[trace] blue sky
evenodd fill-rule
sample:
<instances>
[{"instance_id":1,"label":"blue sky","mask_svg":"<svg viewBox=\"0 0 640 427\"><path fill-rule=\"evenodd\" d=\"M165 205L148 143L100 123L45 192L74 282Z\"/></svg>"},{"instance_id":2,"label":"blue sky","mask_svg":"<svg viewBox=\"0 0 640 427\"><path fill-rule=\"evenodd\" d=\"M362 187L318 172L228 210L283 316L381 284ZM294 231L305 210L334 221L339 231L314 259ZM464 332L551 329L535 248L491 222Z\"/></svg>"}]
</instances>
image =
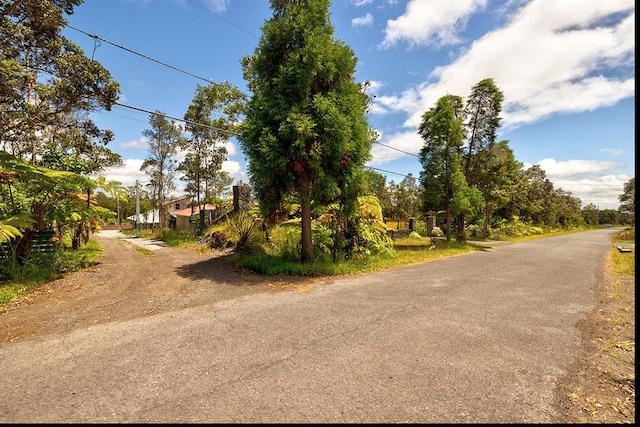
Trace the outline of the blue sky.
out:
<instances>
[{"instance_id":1,"label":"blue sky","mask_svg":"<svg viewBox=\"0 0 640 427\"><path fill-rule=\"evenodd\" d=\"M342 40L353 49L358 60L355 78L358 82L370 81L375 101L368 120L380 136L372 151L373 160L368 164L398 184L408 172L418 178L421 168L417 157L423 142L416 132L422 114L447 93L467 97L473 85L486 78L492 78L505 97L498 140L508 140L517 160L527 167L538 163L555 185L581 199L583 206L592 203L601 209L617 209L624 183L635 176L635 2L630 0L446 0L332 0L331 17L336 39ZM162 112L171 117L182 118L199 84L228 81L249 95L239 62L243 56L253 54L261 36L261 26L272 16L268 0L87 0L68 17L69 25L62 33L109 70L121 88L120 106L91 115L99 127L116 132L110 148L122 155L124 166L106 170L103 175L126 186L149 181L139 169L148 151L143 131L150 128L148 114L133 108ZM250 182L246 172L246 160L236 140L228 142L229 157L224 167L236 181Z\"/></svg>"}]
</instances>

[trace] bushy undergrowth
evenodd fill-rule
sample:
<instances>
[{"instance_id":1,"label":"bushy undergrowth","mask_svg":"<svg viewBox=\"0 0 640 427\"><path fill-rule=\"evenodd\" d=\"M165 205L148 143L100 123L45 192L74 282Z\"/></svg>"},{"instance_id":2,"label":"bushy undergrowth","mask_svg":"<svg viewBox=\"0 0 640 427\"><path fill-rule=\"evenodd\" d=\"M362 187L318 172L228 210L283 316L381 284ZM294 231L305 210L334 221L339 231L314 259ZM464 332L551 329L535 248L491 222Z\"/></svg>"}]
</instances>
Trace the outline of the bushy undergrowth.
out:
<instances>
[{"instance_id":1,"label":"bushy undergrowth","mask_svg":"<svg viewBox=\"0 0 640 427\"><path fill-rule=\"evenodd\" d=\"M70 239L63 239L62 245L51 253L30 253L21 261L16 260L15 257L8 257L0 261L0 306L41 284L52 280L61 274L78 271L90 265L101 254L101 248L95 240L90 240L78 250L70 249Z\"/></svg>"},{"instance_id":2,"label":"bushy undergrowth","mask_svg":"<svg viewBox=\"0 0 640 427\"><path fill-rule=\"evenodd\" d=\"M502 220L499 224L497 228L498 233L501 234L512 237L517 237L544 234L544 229L538 226L530 225L522 222L519 218L515 217L510 221Z\"/></svg>"},{"instance_id":3,"label":"bushy undergrowth","mask_svg":"<svg viewBox=\"0 0 640 427\"><path fill-rule=\"evenodd\" d=\"M300 262L300 236L299 223L294 221L271 228L271 244L265 246L264 253L245 254L237 258L238 264L257 272L268 275L322 276L339 275L361 273L440 258L476 250L476 246L464 243L448 242L441 239L424 237L415 232L406 238L392 241L386 234L368 249L368 253L361 252L357 255L349 258L342 256L335 263L330 250L332 234L330 229L319 226L314 228L314 247L316 258L314 263L304 264ZM383 248L375 246L385 241ZM376 237L381 237L377 232Z\"/></svg>"}]
</instances>

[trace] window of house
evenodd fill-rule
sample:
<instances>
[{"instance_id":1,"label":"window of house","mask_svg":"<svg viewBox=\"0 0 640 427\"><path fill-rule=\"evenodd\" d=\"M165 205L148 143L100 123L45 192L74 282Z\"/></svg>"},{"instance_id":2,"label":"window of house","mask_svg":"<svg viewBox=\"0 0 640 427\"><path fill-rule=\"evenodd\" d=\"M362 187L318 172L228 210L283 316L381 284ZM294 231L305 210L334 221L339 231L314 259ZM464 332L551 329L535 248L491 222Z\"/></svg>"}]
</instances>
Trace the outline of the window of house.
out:
<instances>
[{"instance_id":1,"label":"window of house","mask_svg":"<svg viewBox=\"0 0 640 427\"><path fill-rule=\"evenodd\" d=\"M180 210L180 203L175 203L175 208L176 210Z\"/></svg>"}]
</instances>

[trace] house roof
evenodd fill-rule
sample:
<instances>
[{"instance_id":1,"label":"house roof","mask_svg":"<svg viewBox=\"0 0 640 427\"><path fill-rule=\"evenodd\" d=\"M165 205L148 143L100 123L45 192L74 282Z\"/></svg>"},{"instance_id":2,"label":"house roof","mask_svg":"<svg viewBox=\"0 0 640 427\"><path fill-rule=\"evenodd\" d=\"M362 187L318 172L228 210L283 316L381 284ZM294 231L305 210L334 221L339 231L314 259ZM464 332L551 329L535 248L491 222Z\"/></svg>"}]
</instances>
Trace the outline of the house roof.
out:
<instances>
[{"instance_id":1,"label":"house roof","mask_svg":"<svg viewBox=\"0 0 640 427\"><path fill-rule=\"evenodd\" d=\"M193 212L192 214L192 209L191 207L176 211L171 212L172 217L173 216L185 216L190 217L190 216L199 214L200 209L198 205L193 208ZM210 210L215 210L216 206L212 204L206 204L204 208L205 211Z\"/></svg>"}]
</instances>

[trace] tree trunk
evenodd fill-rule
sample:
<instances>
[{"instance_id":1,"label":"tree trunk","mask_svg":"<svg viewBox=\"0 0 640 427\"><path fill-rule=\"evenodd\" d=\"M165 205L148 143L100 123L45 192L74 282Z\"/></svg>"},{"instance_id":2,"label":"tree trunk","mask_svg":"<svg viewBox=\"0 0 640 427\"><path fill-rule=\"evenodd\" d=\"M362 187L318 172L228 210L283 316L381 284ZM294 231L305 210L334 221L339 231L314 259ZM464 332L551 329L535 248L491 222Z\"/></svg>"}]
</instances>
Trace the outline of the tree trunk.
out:
<instances>
[{"instance_id":1,"label":"tree trunk","mask_svg":"<svg viewBox=\"0 0 640 427\"><path fill-rule=\"evenodd\" d=\"M491 206L488 202L485 206L484 219L483 224L482 235L483 239L488 237L488 228L491 215Z\"/></svg>"},{"instance_id":2,"label":"tree trunk","mask_svg":"<svg viewBox=\"0 0 640 427\"><path fill-rule=\"evenodd\" d=\"M460 242L465 242L466 240L465 219L465 215L464 213L460 213L457 218L457 241Z\"/></svg>"},{"instance_id":3,"label":"tree trunk","mask_svg":"<svg viewBox=\"0 0 640 427\"><path fill-rule=\"evenodd\" d=\"M311 210L309 192L309 183L304 181L303 185L301 201L301 263L314 263L314 256L312 239L311 220Z\"/></svg>"},{"instance_id":4,"label":"tree trunk","mask_svg":"<svg viewBox=\"0 0 640 427\"><path fill-rule=\"evenodd\" d=\"M449 207L449 204L447 202L446 211L446 241L449 242L451 241L451 223L452 218L451 211Z\"/></svg>"}]
</instances>

